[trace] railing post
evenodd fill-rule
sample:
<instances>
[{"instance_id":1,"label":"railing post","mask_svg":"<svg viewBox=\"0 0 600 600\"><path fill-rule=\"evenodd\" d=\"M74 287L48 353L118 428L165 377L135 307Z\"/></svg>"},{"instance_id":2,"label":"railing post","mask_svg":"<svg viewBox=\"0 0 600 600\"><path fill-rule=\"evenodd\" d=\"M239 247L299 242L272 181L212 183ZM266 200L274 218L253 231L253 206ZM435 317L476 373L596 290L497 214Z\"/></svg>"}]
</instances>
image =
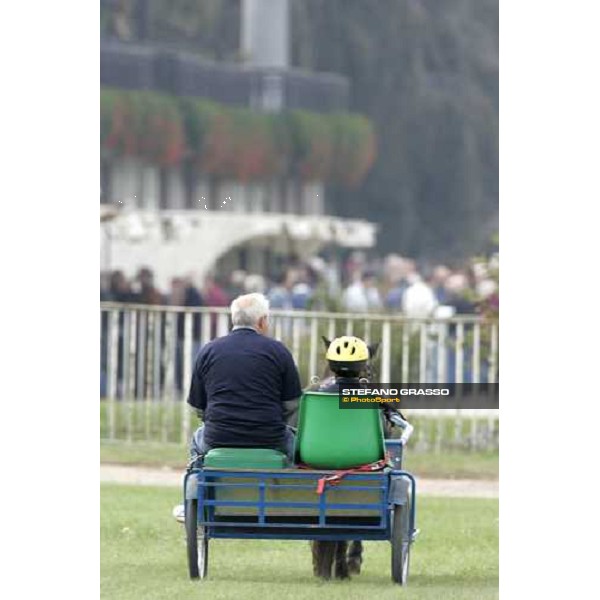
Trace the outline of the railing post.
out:
<instances>
[{"instance_id":1,"label":"railing post","mask_svg":"<svg viewBox=\"0 0 600 600\"><path fill-rule=\"evenodd\" d=\"M446 383L446 334L447 324L441 321L438 325L437 354L437 383Z\"/></svg>"},{"instance_id":2,"label":"railing post","mask_svg":"<svg viewBox=\"0 0 600 600\"><path fill-rule=\"evenodd\" d=\"M300 362L300 320L297 318L292 318L292 354L297 365L299 366Z\"/></svg>"},{"instance_id":3,"label":"railing post","mask_svg":"<svg viewBox=\"0 0 600 600\"><path fill-rule=\"evenodd\" d=\"M330 317L328 324L328 338L329 340L333 340L335 338L336 334L336 324L335 319L331 318Z\"/></svg>"},{"instance_id":4,"label":"railing post","mask_svg":"<svg viewBox=\"0 0 600 600\"><path fill-rule=\"evenodd\" d=\"M416 427L416 429L419 433L419 439L420 443L419 450L424 452L428 452L432 446L432 430L431 419L420 418L420 421Z\"/></svg>"},{"instance_id":5,"label":"railing post","mask_svg":"<svg viewBox=\"0 0 600 600\"><path fill-rule=\"evenodd\" d=\"M201 317L201 345L203 346L211 341L211 333L212 321L210 312L204 312Z\"/></svg>"},{"instance_id":6,"label":"railing post","mask_svg":"<svg viewBox=\"0 0 600 600\"><path fill-rule=\"evenodd\" d=\"M317 375L317 360L318 338L318 322L317 318L313 316L311 319L310 332L310 354L309 359L308 380L309 382L312 377Z\"/></svg>"},{"instance_id":7,"label":"railing post","mask_svg":"<svg viewBox=\"0 0 600 600\"><path fill-rule=\"evenodd\" d=\"M353 334L354 320L350 318L348 318L346 324L346 335L348 336L352 336Z\"/></svg>"},{"instance_id":8,"label":"railing post","mask_svg":"<svg viewBox=\"0 0 600 600\"><path fill-rule=\"evenodd\" d=\"M436 421L435 434L434 447L434 451L436 454L440 454L442 449L442 440L444 435L445 421L444 416L437 414Z\"/></svg>"},{"instance_id":9,"label":"railing post","mask_svg":"<svg viewBox=\"0 0 600 600\"><path fill-rule=\"evenodd\" d=\"M479 322L474 323L473 336L473 345L472 362L473 360L472 369L473 370L472 381L474 383L480 383L480 326Z\"/></svg>"},{"instance_id":10,"label":"railing post","mask_svg":"<svg viewBox=\"0 0 600 600\"><path fill-rule=\"evenodd\" d=\"M461 322L456 325L455 353L455 383L463 383L463 360L464 338L464 324Z\"/></svg>"},{"instance_id":11,"label":"railing post","mask_svg":"<svg viewBox=\"0 0 600 600\"><path fill-rule=\"evenodd\" d=\"M120 385L121 385L120 395L123 402L128 401L129 391L129 346L130 324L130 309L123 309L122 326L122 352L121 354L123 363L121 373L122 376Z\"/></svg>"},{"instance_id":12,"label":"railing post","mask_svg":"<svg viewBox=\"0 0 600 600\"><path fill-rule=\"evenodd\" d=\"M130 328L128 339L129 343L129 378L127 400L125 404L126 410L127 436L127 440L130 444L133 440L133 413L135 405L135 393L136 375L135 371L136 367L137 339L137 310L132 310L130 314L129 324Z\"/></svg>"},{"instance_id":13,"label":"railing post","mask_svg":"<svg viewBox=\"0 0 600 600\"><path fill-rule=\"evenodd\" d=\"M419 383L426 383L427 375L427 328L428 324L422 321L419 326L420 330L419 331Z\"/></svg>"},{"instance_id":14,"label":"railing post","mask_svg":"<svg viewBox=\"0 0 600 600\"><path fill-rule=\"evenodd\" d=\"M463 436L462 437L463 423L463 417L461 409L456 409L455 415L454 432L454 438L455 444L460 445L462 444L462 440Z\"/></svg>"},{"instance_id":15,"label":"railing post","mask_svg":"<svg viewBox=\"0 0 600 600\"><path fill-rule=\"evenodd\" d=\"M275 321L274 334L275 339L282 341L283 333L283 329L282 318L278 316L279 317L275 317Z\"/></svg>"},{"instance_id":16,"label":"railing post","mask_svg":"<svg viewBox=\"0 0 600 600\"><path fill-rule=\"evenodd\" d=\"M182 443L186 443L190 437L190 410L186 402L187 390L191 381L193 342L192 338L193 334L193 314L189 311L185 313L184 328L183 363L182 400L181 398L182 412Z\"/></svg>"},{"instance_id":17,"label":"railing post","mask_svg":"<svg viewBox=\"0 0 600 600\"><path fill-rule=\"evenodd\" d=\"M365 343L370 344L371 342L371 320L367 319L366 319L364 323L365 329L364 328L365 334L364 333L365 340L364 338Z\"/></svg>"},{"instance_id":18,"label":"railing post","mask_svg":"<svg viewBox=\"0 0 600 600\"><path fill-rule=\"evenodd\" d=\"M229 333L229 315L226 313L219 313L218 316L216 337L223 337Z\"/></svg>"},{"instance_id":19,"label":"railing post","mask_svg":"<svg viewBox=\"0 0 600 600\"><path fill-rule=\"evenodd\" d=\"M491 323L491 331L490 354L489 360L488 379L488 383L495 383L496 379L497 350L497 327L495 323Z\"/></svg>"},{"instance_id":20,"label":"railing post","mask_svg":"<svg viewBox=\"0 0 600 600\"><path fill-rule=\"evenodd\" d=\"M122 417L125 417L125 428L127 431L127 418L128 404L131 400L130 393L130 363L130 355L131 309L123 309L122 355L123 360L121 389L121 408L120 412Z\"/></svg>"},{"instance_id":21,"label":"railing post","mask_svg":"<svg viewBox=\"0 0 600 600\"><path fill-rule=\"evenodd\" d=\"M174 377L174 355L176 348L175 343L176 329L173 317L176 316L172 313L165 313L165 342L163 355L164 381L162 397L162 405L164 414L162 421L162 441L167 443L172 419L172 408Z\"/></svg>"},{"instance_id":22,"label":"railing post","mask_svg":"<svg viewBox=\"0 0 600 600\"><path fill-rule=\"evenodd\" d=\"M162 356L163 326L165 322L165 316L163 311L155 312L155 330L153 343L154 347L153 354L153 401L156 402L160 401L162 393L162 384L161 380L162 374L161 370L162 360Z\"/></svg>"},{"instance_id":23,"label":"railing post","mask_svg":"<svg viewBox=\"0 0 600 600\"><path fill-rule=\"evenodd\" d=\"M147 309L139 312L138 338L137 369L136 398L140 400L144 400L144 393L146 354L147 319L148 313Z\"/></svg>"},{"instance_id":24,"label":"railing post","mask_svg":"<svg viewBox=\"0 0 600 600\"><path fill-rule=\"evenodd\" d=\"M401 382L405 384L410 382L409 381L409 324L406 322L402 322L402 354L401 377Z\"/></svg>"},{"instance_id":25,"label":"railing post","mask_svg":"<svg viewBox=\"0 0 600 600\"><path fill-rule=\"evenodd\" d=\"M109 349L108 372L108 408L109 430L109 439L113 442L116 438L116 408L115 404L116 400L118 379L118 370L119 366L118 361L119 331L119 310L111 310L110 314L109 331Z\"/></svg>"},{"instance_id":26,"label":"railing post","mask_svg":"<svg viewBox=\"0 0 600 600\"><path fill-rule=\"evenodd\" d=\"M494 449L494 439L496 424L496 416L489 415L487 419L489 436L487 440L488 444L487 450Z\"/></svg>"},{"instance_id":27,"label":"railing post","mask_svg":"<svg viewBox=\"0 0 600 600\"><path fill-rule=\"evenodd\" d=\"M463 360L464 338L464 326L463 322L459 322L456 327L455 352L455 374L454 372L455 383L460 384L463 382ZM455 443L460 444L462 441L462 426L461 409L456 409L455 426Z\"/></svg>"},{"instance_id":28,"label":"railing post","mask_svg":"<svg viewBox=\"0 0 600 600\"><path fill-rule=\"evenodd\" d=\"M383 323L382 330L382 339L381 343L382 347L381 374L381 382L389 383L391 375L391 323L387 320Z\"/></svg>"},{"instance_id":29,"label":"railing post","mask_svg":"<svg viewBox=\"0 0 600 600\"><path fill-rule=\"evenodd\" d=\"M154 347L155 325L155 312L150 310L147 314L148 329L147 334L147 344L148 350L146 354L146 372L144 394L144 406L145 410L144 419L144 439L150 442L151 422L151 406L152 388L154 373Z\"/></svg>"}]
</instances>

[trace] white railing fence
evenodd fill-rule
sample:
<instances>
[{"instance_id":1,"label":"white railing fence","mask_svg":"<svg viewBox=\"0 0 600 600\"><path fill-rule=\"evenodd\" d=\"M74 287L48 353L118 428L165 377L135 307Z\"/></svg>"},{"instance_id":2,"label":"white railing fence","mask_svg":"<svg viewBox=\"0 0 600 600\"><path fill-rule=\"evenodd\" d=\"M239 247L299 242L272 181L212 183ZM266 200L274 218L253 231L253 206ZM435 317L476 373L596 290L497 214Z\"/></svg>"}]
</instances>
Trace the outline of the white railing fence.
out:
<instances>
[{"instance_id":1,"label":"white railing fence","mask_svg":"<svg viewBox=\"0 0 600 600\"><path fill-rule=\"evenodd\" d=\"M185 401L192 371L194 358L200 347L212 339L227 334L231 326L227 308L191 308L101 303L101 438L109 440L152 441L187 443L195 421ZM285 344L293 354L304 386L314 377L322 377L327 373L322 336L357 335L369 343L380 342L379 351L373 362L374 379L384 382L413 383L490 383L498 381L498 324L475 316L461 316L448 319L409 319L395 315L352 314L273 310L271 317L271 335ZM497 448L498 411L478 411L477 415L434 416L429 413L420 416L413 411L413 416L424 423L414 445L424 450L444 448L453 445L475 449Z\"/></svg>"}]
</instances>

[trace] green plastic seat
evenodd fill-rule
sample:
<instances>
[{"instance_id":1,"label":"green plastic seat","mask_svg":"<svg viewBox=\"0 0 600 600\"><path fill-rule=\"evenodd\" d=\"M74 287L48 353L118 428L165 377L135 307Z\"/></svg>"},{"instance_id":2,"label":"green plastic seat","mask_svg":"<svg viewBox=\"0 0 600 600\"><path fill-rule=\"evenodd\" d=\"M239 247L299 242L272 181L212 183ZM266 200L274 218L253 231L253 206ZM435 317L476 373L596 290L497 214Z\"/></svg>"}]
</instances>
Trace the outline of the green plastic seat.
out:
<instances>
[{"instance_id":1,"label":"green plastic seat","mask_svg":"<svg viewBox=\"0 0 600 600\"><path fill-rule=\"evenodd\" d=\"M385 446L380 411L375 409L340 409L339 404L339 397L337 393L310 392L304 393L301 399L296 446L296 457L300 462L315 468L332 469L344 469L372 463L385 458Z\"/></svg>"},{"instance_id":2,"label":"green plastic seat","mask_svg":"<svg viewBox=\"0 0 600 600\"><path fill-rule=\"evenodd\" d=\"M279 469L287 467L287 459L286 455L276 450L256 448L216 448L211 450L205 455L203 463L205 467L216 468L261 469Z\"/></svg>"}]
</instances>

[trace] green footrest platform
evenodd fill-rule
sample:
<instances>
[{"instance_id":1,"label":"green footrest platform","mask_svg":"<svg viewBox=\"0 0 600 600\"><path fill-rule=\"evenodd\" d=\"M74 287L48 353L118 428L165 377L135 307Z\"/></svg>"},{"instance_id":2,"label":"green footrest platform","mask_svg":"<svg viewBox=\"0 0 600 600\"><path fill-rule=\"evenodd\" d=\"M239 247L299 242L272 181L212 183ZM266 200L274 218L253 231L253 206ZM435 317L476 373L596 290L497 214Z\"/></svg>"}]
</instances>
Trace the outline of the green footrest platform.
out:
<instances>
[{"instance_id":1,"label":"green footrest platform","mask_svg":"<svg viewBox=\"0 0 600 600\"><path fill-rule=\"evenodd\" d=\"M262 469L279 469L287 467L287 459L286 455L276 450L255 448L217 448L209 451L205 456L203 461L205 467L218 468Z\"/></svg>"}]
</instances>

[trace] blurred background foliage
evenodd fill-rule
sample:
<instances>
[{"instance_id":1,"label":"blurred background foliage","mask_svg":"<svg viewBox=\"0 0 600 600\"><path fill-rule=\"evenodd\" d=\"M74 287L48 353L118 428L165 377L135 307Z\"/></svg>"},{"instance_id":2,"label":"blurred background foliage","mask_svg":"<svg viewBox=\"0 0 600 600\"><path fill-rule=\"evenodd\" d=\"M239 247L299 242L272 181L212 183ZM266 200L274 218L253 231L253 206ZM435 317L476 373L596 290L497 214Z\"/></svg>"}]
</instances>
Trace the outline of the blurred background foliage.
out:
<instances>
[{"instance_id":1,"label":"blurred background foliage","mask_svg":"<svg viewBox=\"0 0 600 600\"><path fill-rule=\"evenodd\" d=\"M368 212L369 219L380 224L379 247L382 252L393 251L430 260L467 257L489 250L488 240L498 227L498 0L295 0L291 1L291 53L293 66L314 70L337 72L349 77L351 88L351 110L367 115L374 123L379 156L362 184L352 191L332 185L327 194L330 211L340 216L359 217ZM210 59L239 61L240 0L104 0L101 24L103 32L123 39L144 40L186 47ZM328 156L326 136L301 138L306 129L318 129L314 120L298 117L304 124L301 134L294 133L295 152L307 152L300 171L310 175L321 168L322 155ZM357 154L370 154L374 150L363 145L354 157L346 159L368 162Z\"/></svg>"},{"instance_id":2,"label":"blurred background foliage","mask_svg":"<svg viewBox=\"0 0 600 600\"><path fill-rule=\"evenodd\" d=\"M101 92L101 143L104 152L138 157L158 166L176 165L189 158L201 172L232 178L241 182L256 180L268 180L274 177L292 175L307 181L327 181L349 186L359 183L375 160L375 142L372 124L361 115L346 113L319 114L300 110L287 111L277 114L266 114L243 108L228 106L197 98L181 98L150 91L127 91L103 88Z\"/></svg>"},{"instance_id":3,"label":"blurred background foliage","mask_svg":"<svg viewBox=\"0 0 600 600\"><path fill-rule=\"evenodd\" d=\"M333 190L330 196L339 215L360 216L368 206L370 218L382 224L379 242L382 250L396 250L403 254L442 260L448 255L465 257L483 250L498 224L498 0L481 0L304 0L292 3L293 63L303 67L338 72L348 76L351 82L351 109L367 114L374 121L379 147L378 159L361 187L350 193Z\"/></svg>"}]
</instances>

